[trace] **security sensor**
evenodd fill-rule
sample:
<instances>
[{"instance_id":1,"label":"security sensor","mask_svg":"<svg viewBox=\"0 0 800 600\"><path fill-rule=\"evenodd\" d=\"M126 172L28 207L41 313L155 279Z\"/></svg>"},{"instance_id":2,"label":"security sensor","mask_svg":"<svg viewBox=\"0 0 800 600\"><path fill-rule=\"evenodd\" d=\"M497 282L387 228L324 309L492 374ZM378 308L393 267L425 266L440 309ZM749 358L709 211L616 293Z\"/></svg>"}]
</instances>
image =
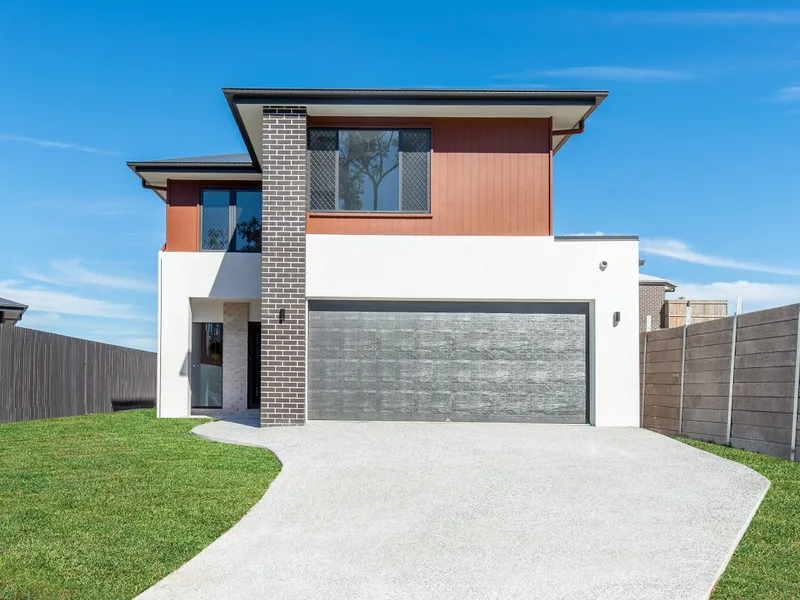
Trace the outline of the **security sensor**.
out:
<instances>
[{"instance_id":1,"label":"security sensor","mask_svg":"<svg viewBox=\"0 0 800 600\"><path fill-rule=\"evenodd\" d=\"M600 270L604 271L608 266L608 262L606 261L601 261L599 265Z\"/></svg>"}]
</instances>

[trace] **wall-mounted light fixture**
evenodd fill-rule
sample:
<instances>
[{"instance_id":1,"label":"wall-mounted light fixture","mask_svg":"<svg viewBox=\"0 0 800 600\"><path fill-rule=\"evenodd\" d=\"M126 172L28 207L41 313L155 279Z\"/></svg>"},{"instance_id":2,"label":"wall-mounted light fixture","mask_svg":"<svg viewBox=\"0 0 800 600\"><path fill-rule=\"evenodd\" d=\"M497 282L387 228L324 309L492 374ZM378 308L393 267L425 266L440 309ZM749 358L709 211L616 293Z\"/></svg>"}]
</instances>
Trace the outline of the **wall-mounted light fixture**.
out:
<instances>
[{"instance_id":1,"label":"wall-mounted light fixture","mask_svg":"<svg viewBox=\"0 0 800 600\"><path fill-rule=\"evenodd\" d=\"M613 315L613 323L615 327L618 325L621 319L621 315L620 311L616 311Z\"/></svg>"},{"instance_id":2,"label":"wall-mounted light fixture","mask_svg":"<svg viewBox=\"0 0 800 600\"><path fill-rule=\"evenodd\" d=\"M283 308L281 308L279 312L279 323L282 324L284 323L285 319L285 309Z\"/></svg>"},{"instance_id":3,"label":"wall-mounted light fixture","mask_svg":"<svg viewBox=\"0 0 800 600\"><path fill-rule=\"evenodd\" d=\"M606 270L608 266L608 262L606 261L602 261L599 263L599 267L601 271L605 271Z\"/></svg>"}]
</instances>

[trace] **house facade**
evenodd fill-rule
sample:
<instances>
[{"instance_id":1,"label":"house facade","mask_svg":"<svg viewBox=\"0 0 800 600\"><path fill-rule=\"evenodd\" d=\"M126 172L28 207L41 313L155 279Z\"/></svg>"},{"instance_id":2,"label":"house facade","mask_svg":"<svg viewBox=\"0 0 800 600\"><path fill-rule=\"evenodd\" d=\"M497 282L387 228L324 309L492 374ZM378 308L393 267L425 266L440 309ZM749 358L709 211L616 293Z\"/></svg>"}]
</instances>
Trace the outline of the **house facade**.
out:
<instances>
[{"instance_id":1,"label":"house facade","mask_svg":"<svg viewBox=\"0 0 800 600\"><path fill-rule=\"evenodd\" d=\"M639 273L639 306L640 332L648 331L648 317L650 317L650 332L669 327L668 316L665 310L665 292L674 292L677 285L661 278Z\"/></svg>"},{"instance_id":2,"label":"house facade","mask_svg":"<svg viewBox=\"0 0 800 600\"><path fill-rule=\"evenodd\" d=\"M248 153L128 163L146 187L159 195L166 205L166 243L159 254L158 413L161 417L259 412L261 425L302 425L309 419L475 421L574 423L604 426L638 426L638 242L635 237L553 236L553 159L569 139L584 131L584 122L606 96L605 92L412 90L224 89Z\"/></svg>"}]
</instances>

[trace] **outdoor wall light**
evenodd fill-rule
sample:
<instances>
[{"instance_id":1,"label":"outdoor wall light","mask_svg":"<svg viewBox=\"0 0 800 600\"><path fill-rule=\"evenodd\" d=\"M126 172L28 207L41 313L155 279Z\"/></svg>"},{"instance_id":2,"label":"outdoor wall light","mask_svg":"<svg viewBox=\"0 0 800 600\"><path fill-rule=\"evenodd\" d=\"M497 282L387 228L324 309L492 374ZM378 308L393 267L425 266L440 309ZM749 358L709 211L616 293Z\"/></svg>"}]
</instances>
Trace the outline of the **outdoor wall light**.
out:
<instances>
[{"instance_id":1,"label":"outdoor wall light","mask_svg":"<svg viewBox=\"0 0 800 600\"><path fill-rule=\"evenodd\" d=\"M602 261L599 263L599 267L601 271L605 271L608 266L608 262L606 261Z\"/></svg>"},{"instance_id":2,"label":"outdoor wall light","mask_svg":"<svg viewBox=\"0 0 800 600\"><path fill-rule=\"evenodd\" d=\"M285 309L283 308L281 308L279 312L279 323L282 324L284 323L285 319Z\"/></svg>"},{"instance_id":3,"label":"outdoor wall light","mask_svg":"<svg viewBox=\"0 0 800 600\"><path fill-rule=\"evenodd\" d=\"M613 322L614 326L618 325L621 319L621 315L620 311L616 311L613 315Z\"/></svg>"}]
</instances>

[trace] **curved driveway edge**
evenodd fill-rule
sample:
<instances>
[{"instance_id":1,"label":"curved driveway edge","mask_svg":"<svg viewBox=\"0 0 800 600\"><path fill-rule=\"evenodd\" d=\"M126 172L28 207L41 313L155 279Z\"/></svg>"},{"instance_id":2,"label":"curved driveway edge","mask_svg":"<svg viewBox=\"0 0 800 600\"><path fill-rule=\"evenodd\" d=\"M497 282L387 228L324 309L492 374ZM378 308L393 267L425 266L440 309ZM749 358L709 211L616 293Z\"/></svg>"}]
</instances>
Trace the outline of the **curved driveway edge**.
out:
<instances>
[{"instance_id":1,"label":"curved driveway edge","mask_svg":"<svg viewBox=\"0 0 800 600\"><path fill-rule=\"evenodd\" d=\"M392 599L396 598L435 599L632 599L705 600L770 485L767 479L749 468L642 429L610 429L581 426L480 423L362 423L313 421L304 427L260 429L240 423L214 422L197 426L195 434L217 441L267 447L279 457L284 467L265 495L241 521L186 564L142 594L140 599Z\"/></svg>"}]
</instances>

